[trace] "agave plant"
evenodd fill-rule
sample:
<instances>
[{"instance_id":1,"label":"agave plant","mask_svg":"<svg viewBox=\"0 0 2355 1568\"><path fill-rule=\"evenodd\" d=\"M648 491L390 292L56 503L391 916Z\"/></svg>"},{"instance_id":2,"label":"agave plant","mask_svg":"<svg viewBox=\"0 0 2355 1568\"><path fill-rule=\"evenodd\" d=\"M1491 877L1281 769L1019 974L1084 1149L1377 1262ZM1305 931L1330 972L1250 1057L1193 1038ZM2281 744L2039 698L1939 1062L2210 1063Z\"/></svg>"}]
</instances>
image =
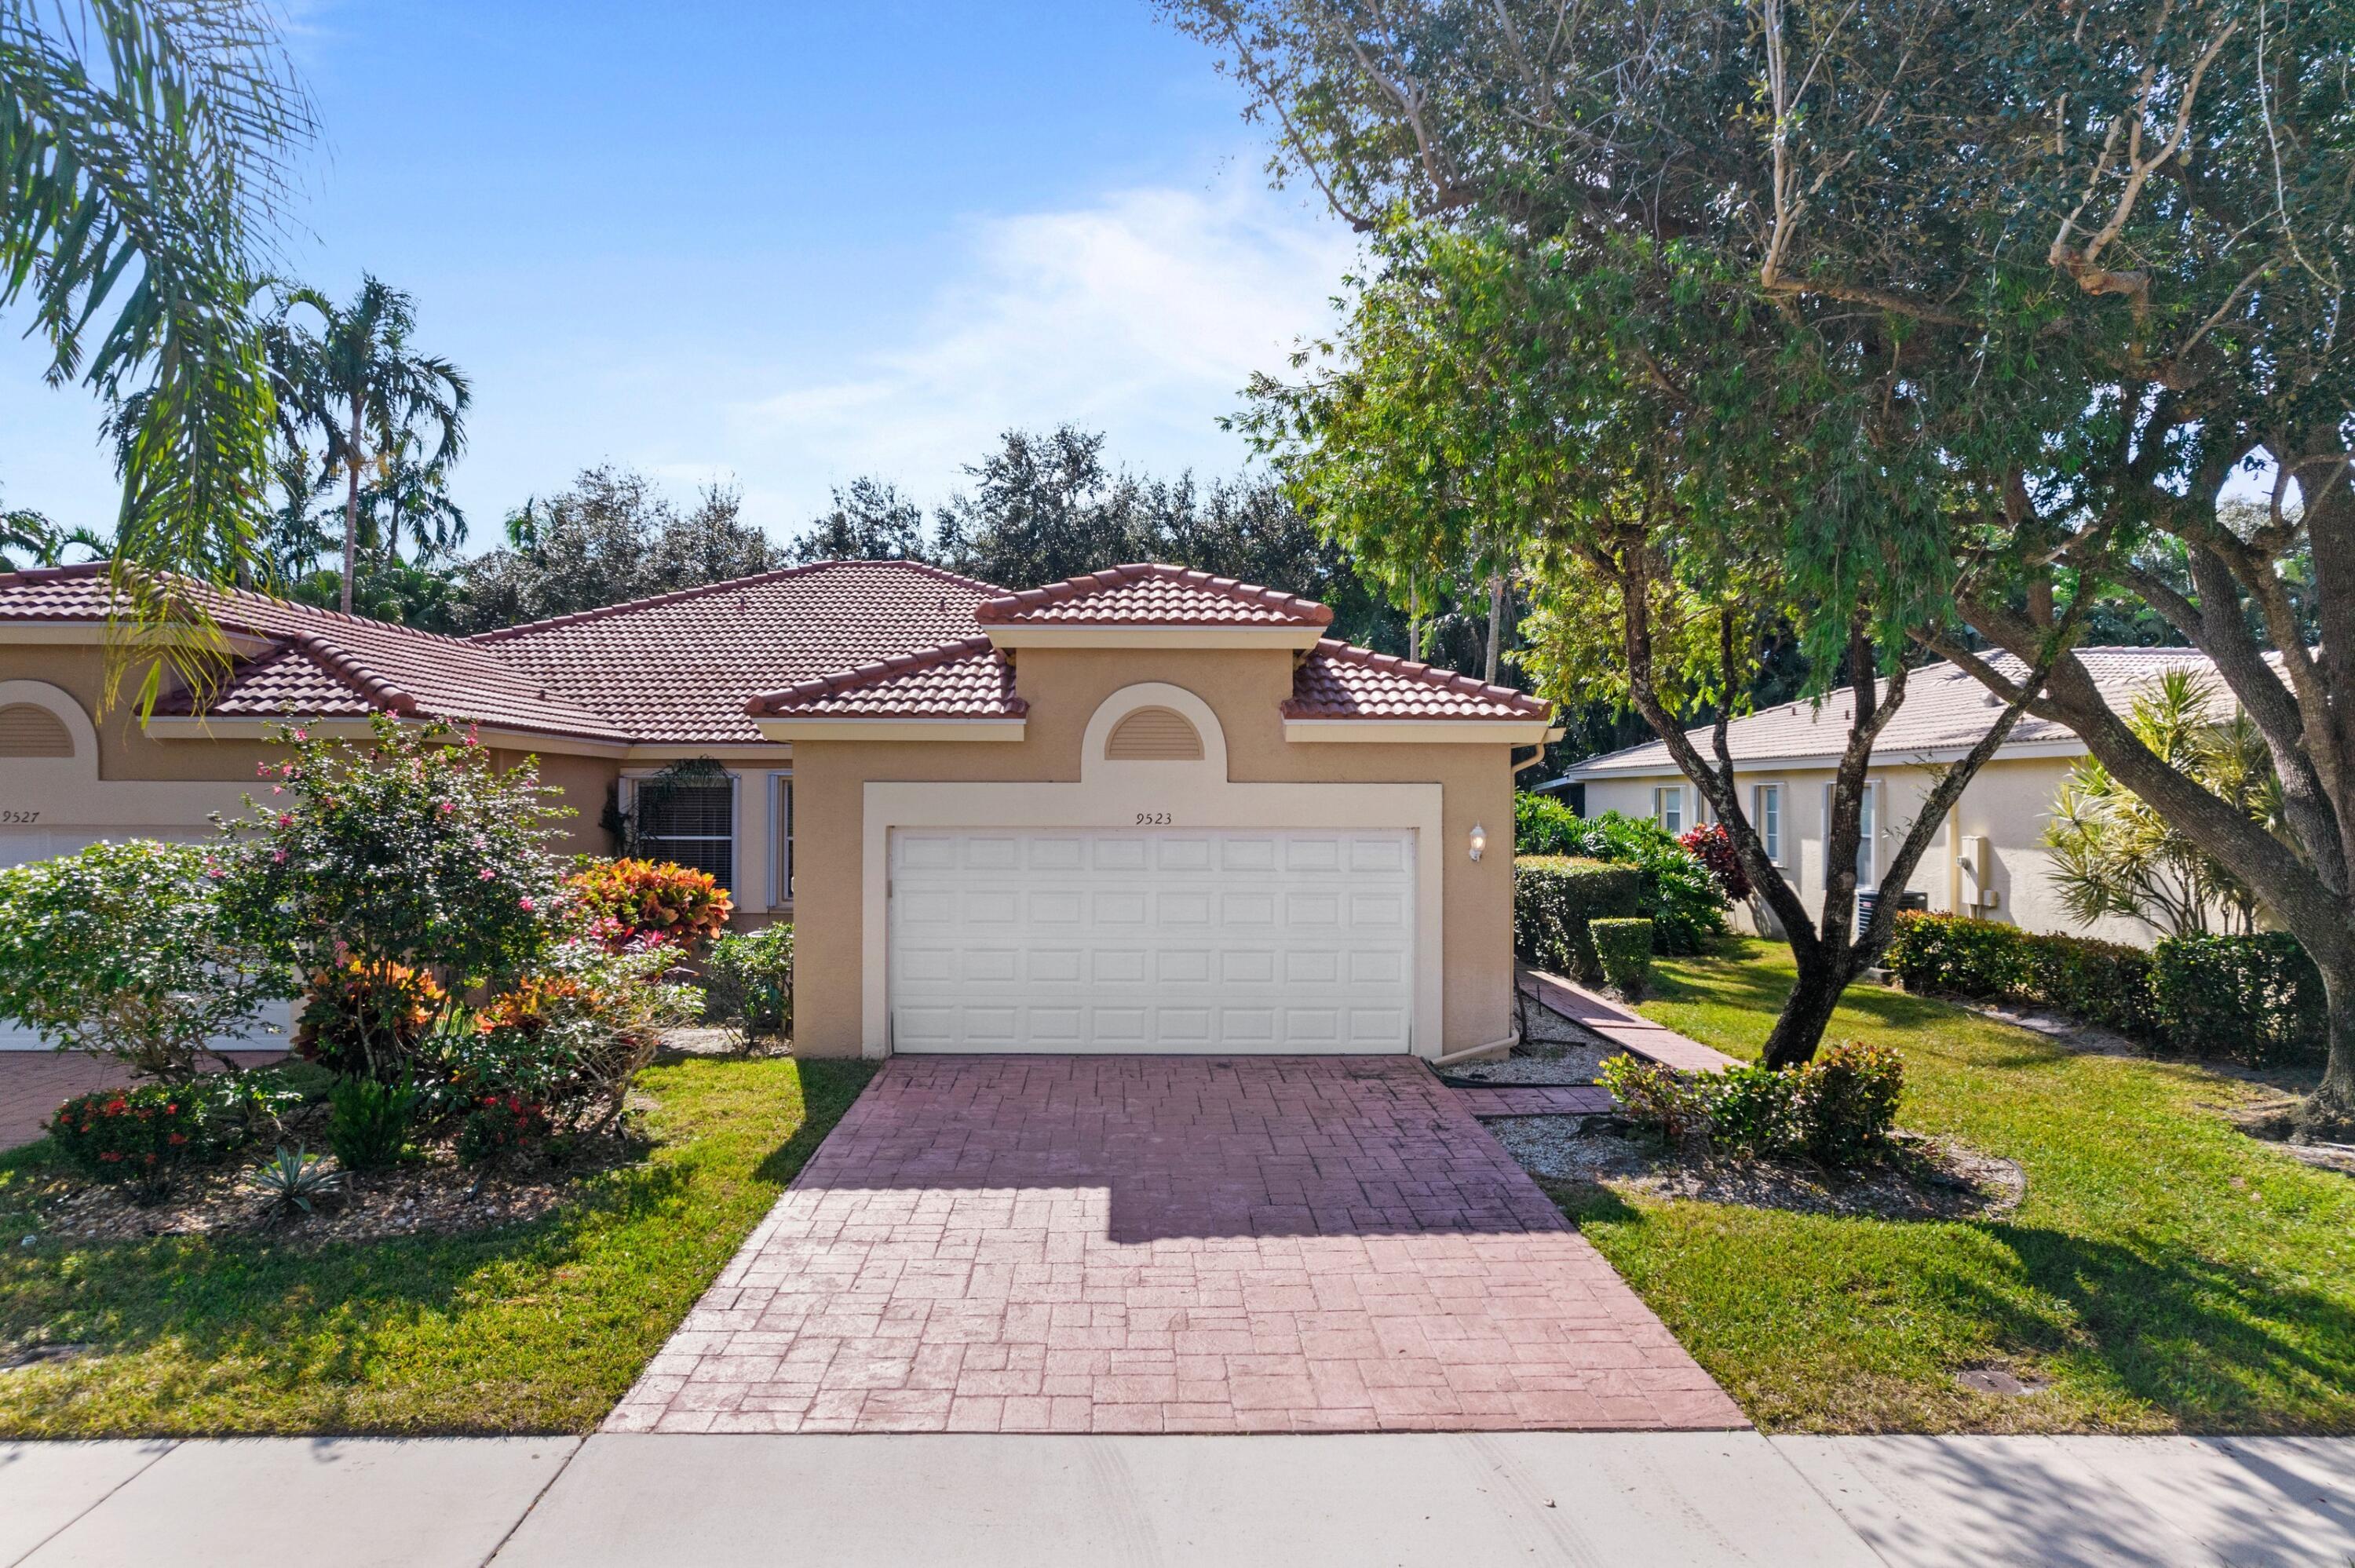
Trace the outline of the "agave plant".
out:
<instances>
[{"instance_id":1,"label":"agave plant","mask_svg":"<svg viewBox=\"0 0 2355 1568\"><path fill-rule=\"evenodd\" d=\"M273 1216L291 1217L298 1213L306 1215L315 1212L315 1205L340 1193L344 1184L343 1172L328 1164L324 1156L307 1154L300 1144L291 1150L281 1144L271 1160L260 1166L254 1179L267 1200L268 1210Z\"/></svg>"}]
</instances>

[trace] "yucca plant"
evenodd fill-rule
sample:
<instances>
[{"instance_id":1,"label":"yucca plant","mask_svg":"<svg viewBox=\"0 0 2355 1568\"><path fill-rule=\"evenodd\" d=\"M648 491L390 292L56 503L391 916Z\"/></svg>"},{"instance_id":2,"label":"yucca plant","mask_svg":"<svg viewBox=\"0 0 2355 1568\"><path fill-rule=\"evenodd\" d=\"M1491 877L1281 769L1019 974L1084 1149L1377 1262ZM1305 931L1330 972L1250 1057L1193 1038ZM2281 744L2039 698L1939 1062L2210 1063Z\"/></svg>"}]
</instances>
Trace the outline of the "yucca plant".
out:
<instances>
[{"instance_id":1,"label":"yucca plant","mask_svg":"<svg viewBox=\"0 0 2355 1568\"><path fill-rule=\"evenodd\" d=\"M316 1206L341 1193L344 1184L344 1172L329 1165L325 1157L308 1154L300 1144L291 1150L282 1145L255 1171L255 1183L264 1195L270 1214L289 1219L297 1213L313 1214Z\"/></svg>"}]
</instances>

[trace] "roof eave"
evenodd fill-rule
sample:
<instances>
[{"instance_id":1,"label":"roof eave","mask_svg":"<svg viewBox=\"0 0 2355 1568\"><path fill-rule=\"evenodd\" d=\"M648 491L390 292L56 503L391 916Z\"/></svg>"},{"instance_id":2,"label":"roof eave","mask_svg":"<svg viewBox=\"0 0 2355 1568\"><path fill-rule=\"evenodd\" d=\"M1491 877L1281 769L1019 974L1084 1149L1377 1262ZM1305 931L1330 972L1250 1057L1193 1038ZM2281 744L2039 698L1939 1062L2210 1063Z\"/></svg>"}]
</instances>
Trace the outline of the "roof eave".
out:
<instances>
[{"instance_id":1,"label":"roof eave","mask_svg":"<svg viewBox=\"0 0 2355 1568\"><path fill-rule=\"evenodd\" d=\"M1561 778L1572 782L1682 776L1673 760L1664 755L1637 763L1633 761L1614 766L1574 765L1564 771ZM1973 746L1959 744L1942 747L1908 748L1875 752L1869 766L1875 769L1891 767L1947 765L1966 758ZM1754 774L1781 770L1809 770L1836 768L1842 758L1839 752L1823 752L1748 758L1736 755L1734 760L1737 774ZM2058 739L2008 743L1997 750L1990 761L2040 758L2069 758L2087 754L2083 740L2071 736Z\"/></svg>"},{"instance_id":2,"label":"roof eave","mask_svg":"<svg viewBox=\"0 0 2355 1568\"><path fill-rule=\"evenodd\" d=\"M1561 734L1547 718L1434 718L1414 719L1370 718L1286 718L1283 721L1285 740L1303 743L1338 743L1540 745L1560 737Z\"/></svg>"},{"instance_id":3,"label":"roof eave","mask_svg":"<svg viewBox=\"0 0 2355 1568\"><path fill-rule=\"evenodd\" d=\"M764 736L778 742L832 740L894 741L1019 741L1024 738L1027 722L1024 717L855 717L808 715L757 715L754 721Z\"/></svg>"},{"instance_id":4,"label":"roof eave","mask_svg":"<svg viewBox=\"0 0 2355 1568\"><path fill-rule=\"evenodd\" d=\"M1131 649L1138 648L1307 650L1326 638L1326 629L1316 625L1291 625L1064 623L990 623L982 628L995 647L1001 649L1044 648Z\"/></svg>"}]
</instances>

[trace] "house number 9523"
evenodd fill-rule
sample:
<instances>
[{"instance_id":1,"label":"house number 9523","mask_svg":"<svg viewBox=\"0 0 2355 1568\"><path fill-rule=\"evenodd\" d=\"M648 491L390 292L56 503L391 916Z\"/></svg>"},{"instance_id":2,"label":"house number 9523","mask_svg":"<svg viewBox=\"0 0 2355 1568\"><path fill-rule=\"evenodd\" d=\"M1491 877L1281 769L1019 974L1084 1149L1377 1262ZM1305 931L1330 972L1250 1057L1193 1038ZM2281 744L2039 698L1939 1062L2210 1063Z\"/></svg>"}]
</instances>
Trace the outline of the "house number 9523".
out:
<instances>
[{"instance_id":1,"label":"house number 9523","mask_svg":"<svg viewBox=\"0 0 2355 1568\"><path fill-rule=\"evenodd\" d=\"M1135 816L1135 824L1141 826L1162 826L1172 825L1174 820L1172 813L1166 812L1137 812Z\"/></svg>"}]
</instances>

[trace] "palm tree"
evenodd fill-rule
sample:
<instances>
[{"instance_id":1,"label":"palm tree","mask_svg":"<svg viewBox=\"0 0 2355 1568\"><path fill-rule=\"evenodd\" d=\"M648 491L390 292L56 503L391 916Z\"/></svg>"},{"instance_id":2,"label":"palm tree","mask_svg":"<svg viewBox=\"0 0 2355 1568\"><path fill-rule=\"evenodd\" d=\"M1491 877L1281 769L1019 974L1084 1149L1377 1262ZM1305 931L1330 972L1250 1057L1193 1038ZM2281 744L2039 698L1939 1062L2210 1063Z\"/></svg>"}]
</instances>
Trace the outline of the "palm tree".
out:
<instances>
[{"instance_id":1,"label":"palm tree","mask_svg":"<svg viewBox=\"0 0 2355 1568\"><path fill-rule=\"evenodd\" d=\"M402 455L420 424L436 428L435 449L425 466L441 469L464 450L464 416L472 400L467 378L446 359L412 354L408 341L414 325L413 299L370 275L348 306L339 307L317 290L304 288L287 293L271 340L289 426L315 426L326 439L328 460L346 478L342 609L351 611L357 564L361 490L368 466ZM306 308L320 318L316 331L294 323L292 314Z\"/></svg>"},{"instance_id":2,"label":"palm tree","mask_svg":"<svg viewBox=\"0 0 2355 1568\"><path fill-rule=\"evenodd\" d=\"M398 564L404 536L414 550L413 561L421 567L453 554L468 537L469 526L464 512L447 492L447 461L421 460L417 453L422 443L412 430L400 430L392 444L377 454L376 475L361 493L363 545L378 551L385 564Z\"/></svg>"},{"instance_id":3,"label":"palm tree","mask_svg":"<svg viewBox=\"0 0 2355 1568\"><path fill-rule=\"evenodd\" d=\"M287 162L313 135L311 111L277 42L264 0L0 0L0 310L25 301L48 349L50 384L83 383L112 404L139 396L113 543L122 590L137 622L202 618L172 587L180 577L223 579L251 555L262 504L259 482L272 423L272 397L250 304L285 187ZM183 640L166 640L158 660L204 662ZM161 662L149 670L144 702L159 690Z\"/></svg>"}]
</instances>

